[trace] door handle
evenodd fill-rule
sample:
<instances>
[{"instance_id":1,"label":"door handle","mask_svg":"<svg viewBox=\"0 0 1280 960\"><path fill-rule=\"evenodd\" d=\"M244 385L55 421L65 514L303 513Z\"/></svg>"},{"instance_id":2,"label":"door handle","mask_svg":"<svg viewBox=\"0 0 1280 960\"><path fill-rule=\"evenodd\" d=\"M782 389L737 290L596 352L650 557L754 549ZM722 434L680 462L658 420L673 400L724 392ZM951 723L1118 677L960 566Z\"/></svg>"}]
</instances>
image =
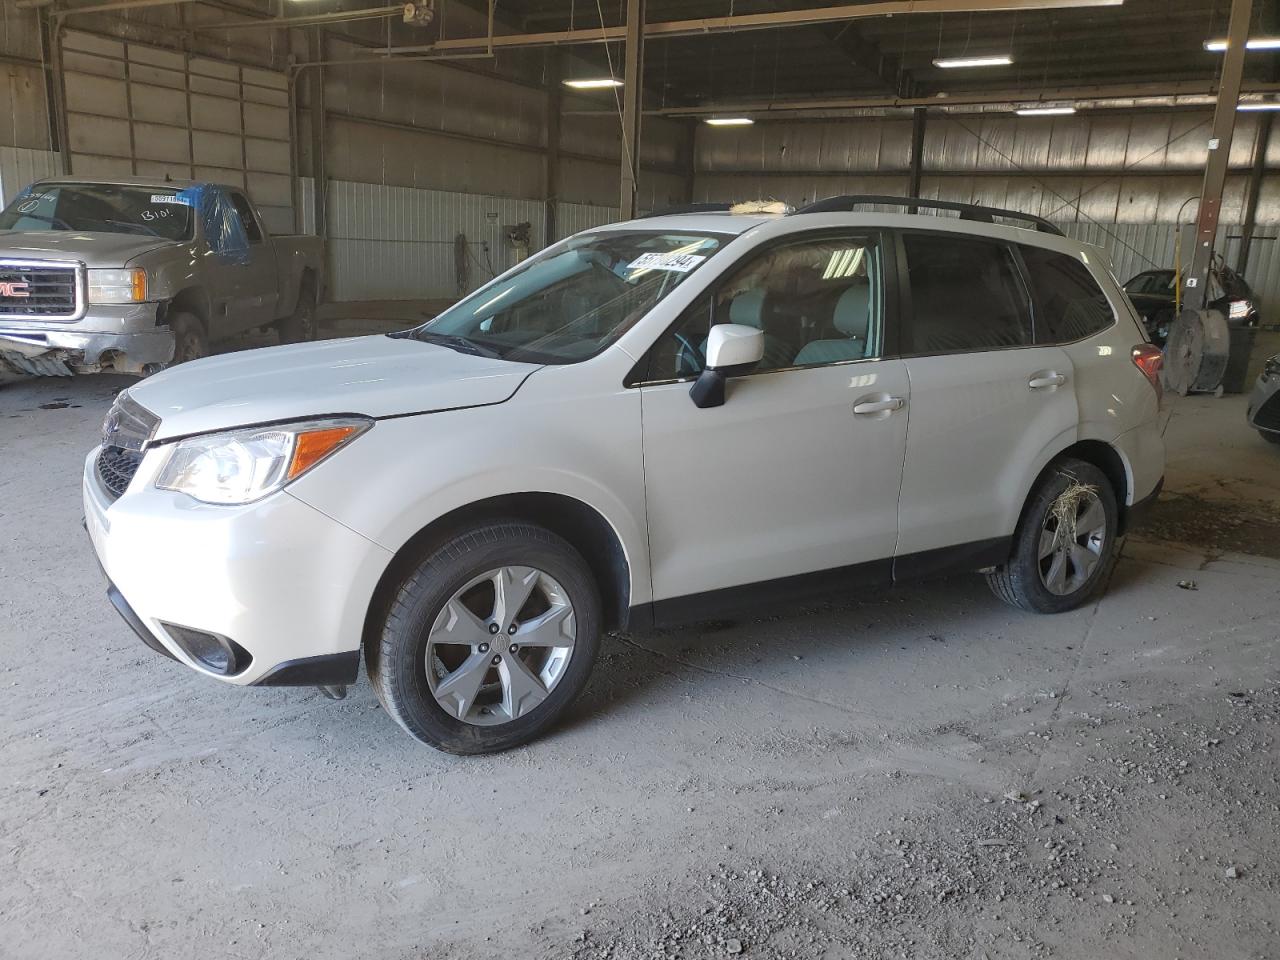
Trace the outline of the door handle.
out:
<instances>
[{"instance_id":1,"label":"door handle","mask_svg":"<svg viewBox=\"0 0 1280 960\"><path fill-rule=\"evenodd\" d=\"M1029 379L1028 384L1029 388L1033 390L1041 390L1061 386L1066 383L1066 376L1052 371L1046 371L1034 375Z\"/></svg>"},{"instance_id":2,"label":"door handle","mask_svg":"<svg viewBox=\"0 0 1280 960\"><path fill-rule=\"evenodd\" d=\"M896 411L902 408L906 402L902 397L888 397L883 399L861 401L854 404L853 411L856 415L870 415Z\"/></svg>"}]
</instances>

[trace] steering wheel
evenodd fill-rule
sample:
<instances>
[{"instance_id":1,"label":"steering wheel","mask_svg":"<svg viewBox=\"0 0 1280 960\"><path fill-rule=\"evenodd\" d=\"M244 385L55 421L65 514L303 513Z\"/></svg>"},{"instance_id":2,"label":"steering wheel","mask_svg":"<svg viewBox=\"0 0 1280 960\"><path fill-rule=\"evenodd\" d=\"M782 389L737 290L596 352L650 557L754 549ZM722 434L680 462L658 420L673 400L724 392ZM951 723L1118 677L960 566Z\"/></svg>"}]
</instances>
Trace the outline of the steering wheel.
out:
<instances>
[{"instance_id":1,"label":"steering wheel","mask_svg":"<svg viewBox=\"0 0 1280 960\"><path fill-rule=\"evenodd\" d=\"M675 332L674 336L678 343L677 362L679 369L679 375L691 375L701 373L705 365L705 355L683 334Z\"/></svg>"}]
</instances>

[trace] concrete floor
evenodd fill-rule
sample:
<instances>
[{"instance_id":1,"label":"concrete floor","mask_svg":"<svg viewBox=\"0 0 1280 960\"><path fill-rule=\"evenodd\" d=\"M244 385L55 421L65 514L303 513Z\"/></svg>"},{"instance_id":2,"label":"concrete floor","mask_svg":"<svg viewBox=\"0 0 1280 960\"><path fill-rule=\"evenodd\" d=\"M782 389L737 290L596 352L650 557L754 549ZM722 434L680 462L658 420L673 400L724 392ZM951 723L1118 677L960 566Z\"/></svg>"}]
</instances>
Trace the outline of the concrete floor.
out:
<instances>
[{"instance_id":1,"label":"concrete floor","mask_svg":"<svg viewBox=\"0 0 1280 960\"><path fill-rule=\"evenodd\" d=\"M1173 542L1131 537L1106 597L1092 608L1050 619L1001 606L976 576L818 605L773 618L607 640L592 684L567 725L539 743L502 756L457 760L416 744L384 717L365 682L337 705L308 690L238 690L203 679L146 650L111 610L80 524L79 467L121 377L0 385L0 958L377 958L906 957L1251 958L1280 956L1280 560L1230 551L1240 541L1280 556L1280 454L1244 426L1242 398L1181 400L1169 428L1171 500L1156 524Z\"/></svg>"}]
</instances>

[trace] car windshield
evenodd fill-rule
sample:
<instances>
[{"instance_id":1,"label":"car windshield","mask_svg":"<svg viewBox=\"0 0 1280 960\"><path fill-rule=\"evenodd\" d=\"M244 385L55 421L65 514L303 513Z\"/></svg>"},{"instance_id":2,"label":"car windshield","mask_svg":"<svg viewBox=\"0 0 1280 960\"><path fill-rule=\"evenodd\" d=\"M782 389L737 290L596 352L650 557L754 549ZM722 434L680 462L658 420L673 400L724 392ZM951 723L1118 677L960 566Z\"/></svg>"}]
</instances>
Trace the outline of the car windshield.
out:
<instances>
[{"instance_id":1,"label":"car windshield","mask_svg":"<svg viewBox=\"0 0 1280 960\"><path fill-rule=\"evenodd\" d=\"M596 232L573 238L567 244L532 259L517 270L489 284L423 326L403 335L504 359L557 364L577 362L599 353L688 277L722 246L728 237L703 233L629 230Z\"/></svg>"},{"instance_id":2,"label":"car windshield","mask_svg":"<svg viewBox=\"0 0 1280 960\"><path fill-rule=\"evenodd\" d=\"M1175 295L1174 280L1175 275L1173 271L1157 271L1140 274L1129 281L1125 286L1126 293L1135 294L1148 294L1172 297Z\"/></svg>"},{"instance_id":3,"label":"car windshield","mask_svg":"<svg viewBox=\"0 0 1280 960\"><path fill-rule=\"evenodd\" d=\"M30 190L18 195L0 215L0 230L27 231L66 231L124 233L179 241L191 239L193 221L192 208L176 189L110 184L46 183L34 185Z\"/></svg>"}]
</instances>

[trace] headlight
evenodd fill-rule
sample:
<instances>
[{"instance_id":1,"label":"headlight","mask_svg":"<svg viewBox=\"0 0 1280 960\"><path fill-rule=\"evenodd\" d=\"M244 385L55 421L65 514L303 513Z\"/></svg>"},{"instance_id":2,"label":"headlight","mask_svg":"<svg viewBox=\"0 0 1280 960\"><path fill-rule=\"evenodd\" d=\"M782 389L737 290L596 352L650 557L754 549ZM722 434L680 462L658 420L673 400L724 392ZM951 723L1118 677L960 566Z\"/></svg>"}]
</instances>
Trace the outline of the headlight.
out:
<instances>
[{"instance_id":1,"label":"headlight","mask_svg":"<svg viewBox=\"0 0 1280 960\"><path fill-rule=\"evenodd\" d=\"M177 442L155 482L156 488L181 492L205 503L226 505L252 502L280 489L352 440L371 426L373 421L361 418L330 418L269 427L259 427L191 438Z\"/></svg>"},{"instance_id":2,"label":"headlight","mask_svg":"<svg viewBox=\"0 0 1280 960\"><path fill-rule=\"evenodd\" d=\"M1232 319L1242 319L1248 316L1253 308L1251 301L1245 300L1234 300L1229 303L1229 317Z\"/></svg>"},{"instance_id":3,"label":"headlight","mask_svg":"<svg viewBox=\"0 0 1280 960\"><path fill-rule=\"evenodd\" d=\"M146 301L147 297L147 275L144 269L88 269L88 301L97 304L121 304Z\"/></svg>"}]
</instances>

